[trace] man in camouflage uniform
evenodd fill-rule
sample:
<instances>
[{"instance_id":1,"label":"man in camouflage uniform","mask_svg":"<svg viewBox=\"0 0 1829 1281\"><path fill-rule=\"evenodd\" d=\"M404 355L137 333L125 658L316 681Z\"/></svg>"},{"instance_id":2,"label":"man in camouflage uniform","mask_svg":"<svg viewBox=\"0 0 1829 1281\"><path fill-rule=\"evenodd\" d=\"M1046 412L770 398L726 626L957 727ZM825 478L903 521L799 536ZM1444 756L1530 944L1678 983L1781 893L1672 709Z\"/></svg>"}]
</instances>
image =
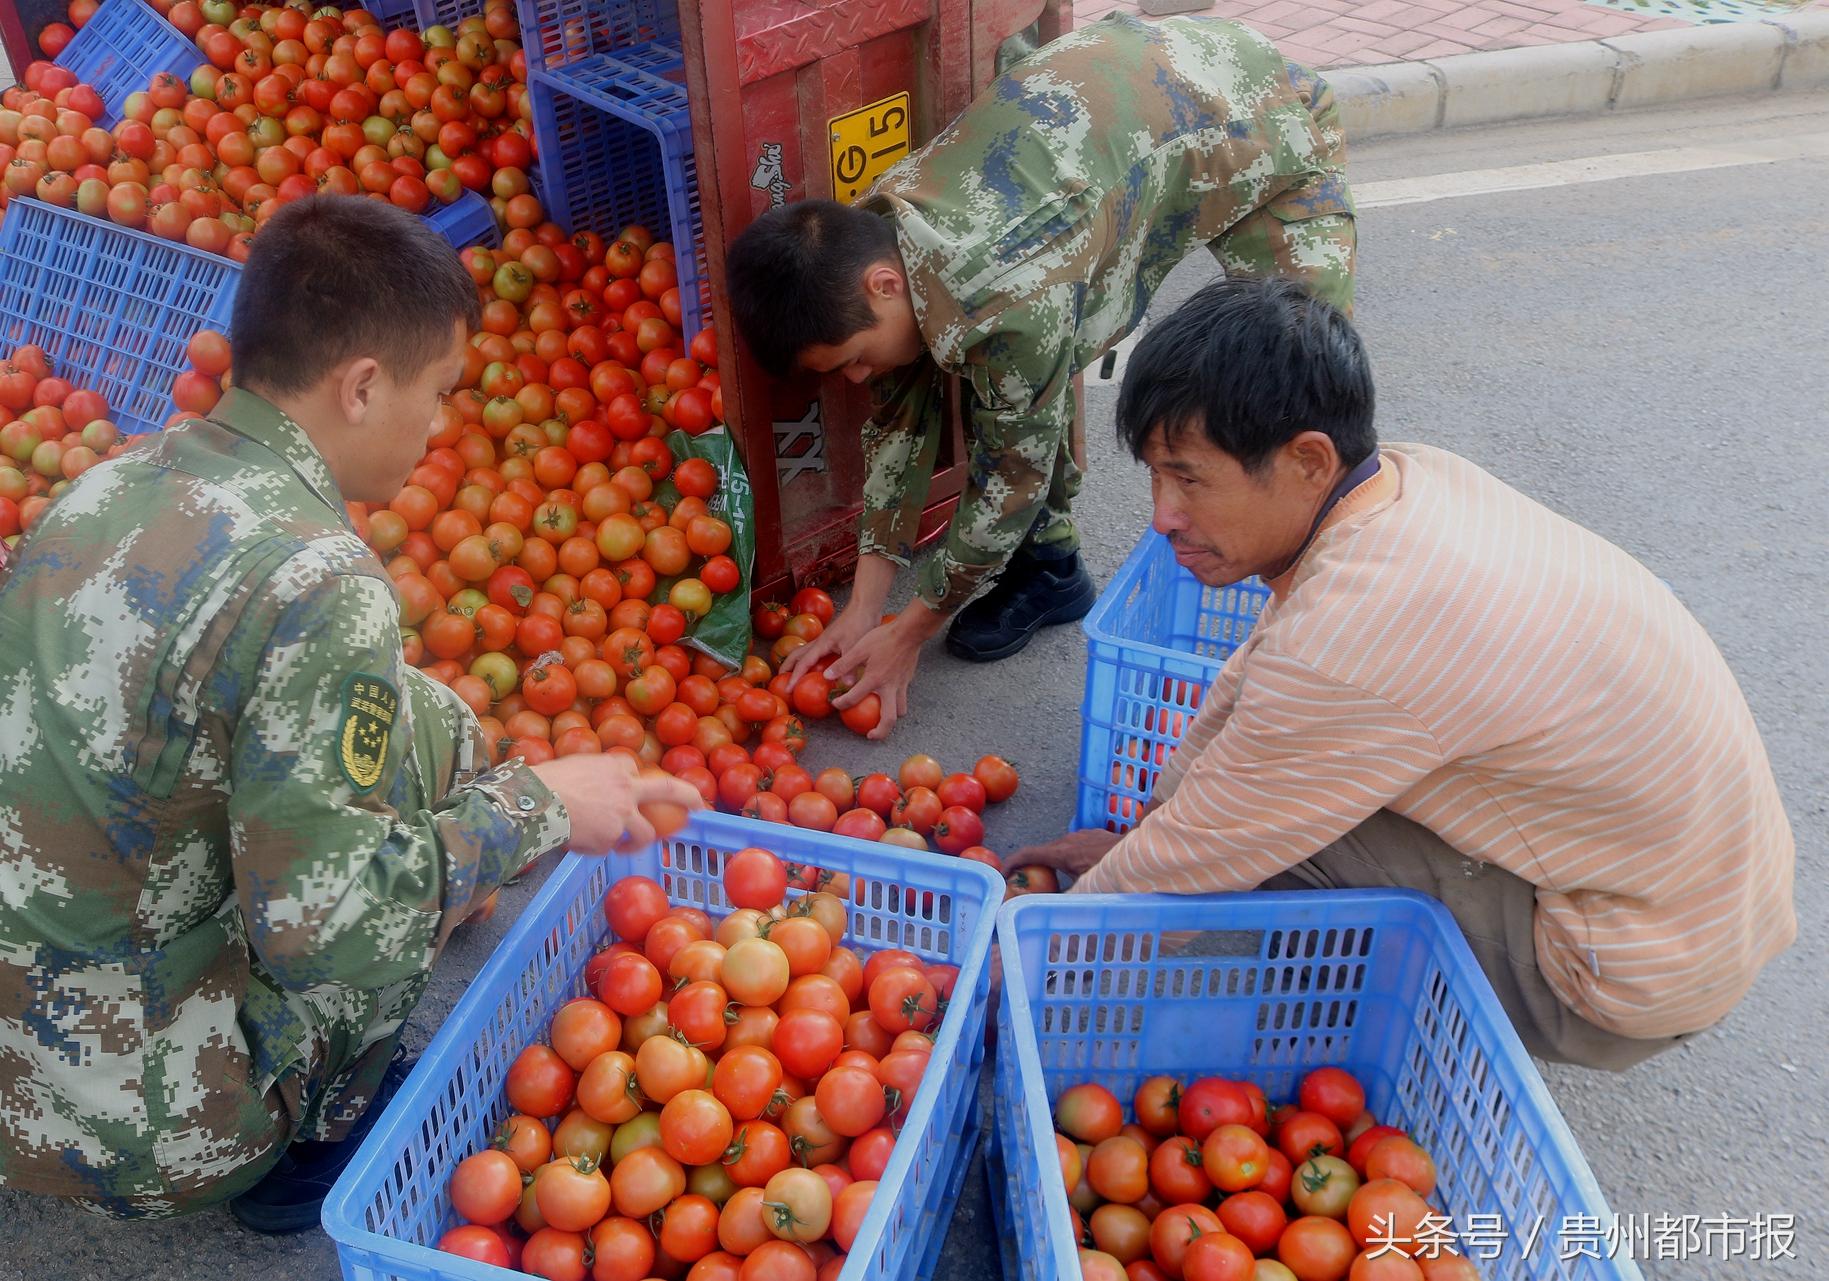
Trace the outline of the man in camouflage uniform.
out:
<instances>
[{"instance_id":1,"label":"man in camouflage uniform","mask_svg":"<svg viewBox=\"0 0 1829 1281\"><path fill-rule=\"evenodd\" d=\"M962 657L989 661L1020 651L1038 627L1083 617L1096 593L1079 560L1070 504L1080 482L1072 445L1076 377L1139 324L1160 281L1194 246L1206 244L1229 274L1294 277L1340 309L1351 310L1356 237L1344 169L1345 144L1330 88L1250 29L1217 19L1184 18L1152 23L1121 14L1087 26L1020 60L939 135L887 173L860 205L884 228L875 242L859 212L828 201L805 201L764 215L731 246L728 276L739 326L762 362L779 373L797 366L876 382L879 410L863 431L867 465L857 582L850 607L822 637L787 660L796 672L828 659L835 675L861 671L841 707L877 690L886 704L879 737L902 711L921 643L958 610L947 644ZM909 564L940 443L944 374L963 378L971 405L969 480L949 532L920 578L919 604L878 625L896 566ZM992 592L960 610L989 579L1002 574Z\"/></svg>"},{"instance_id":2,"label":"man in camouflage uniform","mask_svg":"<svg viewBox=\"0 0 1829 1281\"><path fill-rule=\"evenodd\" d=\"M396 597L384 569L350 527L344 500L386 501L421 456L438 397L460 374L466 325L476 320L475 292L450 249L417 219L367 200L320 198L293 204L265 229L243 275L235 313L237 383L207 420L186 423L87 473L41 516L0 581L0 1184L121 1216L164 1216L227 1200L247 1225L271 1231L305 1228L400 1072L390 1068L401 1028L451 931L512 873L566 841L599 853L620 836L652 838L631 813L645 793L623 761L558 771L514 762L490 771L478 721L450 691L404 663Z\"/></svg>"}]
</instances>

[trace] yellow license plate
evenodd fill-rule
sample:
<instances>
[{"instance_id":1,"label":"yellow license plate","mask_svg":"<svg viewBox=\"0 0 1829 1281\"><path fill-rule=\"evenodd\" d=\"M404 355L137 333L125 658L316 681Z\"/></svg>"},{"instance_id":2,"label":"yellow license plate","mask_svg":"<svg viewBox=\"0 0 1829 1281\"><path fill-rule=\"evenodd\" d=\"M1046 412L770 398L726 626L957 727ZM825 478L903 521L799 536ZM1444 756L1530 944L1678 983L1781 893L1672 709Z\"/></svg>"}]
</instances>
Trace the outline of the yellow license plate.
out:
<instances>
[{"instance_id":1,"label":"yellow license plate","mask_svg":"<svg viewBox=\"0 0 1829 1281\"><path fill-rule=\"evenodd\" d=\"M877 177L908 153L910 146L909 93L902 92L829 120L829 131L834 199L849 203L869 189Z\"/></svg>"}]
</instances>

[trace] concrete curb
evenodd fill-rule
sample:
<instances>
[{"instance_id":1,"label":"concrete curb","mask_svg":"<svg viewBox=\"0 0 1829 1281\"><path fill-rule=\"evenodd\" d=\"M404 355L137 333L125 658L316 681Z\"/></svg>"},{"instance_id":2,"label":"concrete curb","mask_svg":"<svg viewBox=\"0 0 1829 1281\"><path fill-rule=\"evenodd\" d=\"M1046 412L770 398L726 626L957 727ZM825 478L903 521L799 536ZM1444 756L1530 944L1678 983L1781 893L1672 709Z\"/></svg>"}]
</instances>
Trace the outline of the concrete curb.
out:
<instances>
[{"instance_id":1,"label":"concrete curb","mask_svg":"<svg viewBox=\"0 0 1829 1281\"><path fill-rule=\"evenodd\" d=\"M1480 52L1423 61L1335 69L1322 73L1335 90L1349 141L1415 134L1438 129L1563 116L1586 116L1728 94L1807 90L1829 88L1829 10L1816 9L1782 18L1641 33L1601 40Z\"/></svg>"}]
</instances>

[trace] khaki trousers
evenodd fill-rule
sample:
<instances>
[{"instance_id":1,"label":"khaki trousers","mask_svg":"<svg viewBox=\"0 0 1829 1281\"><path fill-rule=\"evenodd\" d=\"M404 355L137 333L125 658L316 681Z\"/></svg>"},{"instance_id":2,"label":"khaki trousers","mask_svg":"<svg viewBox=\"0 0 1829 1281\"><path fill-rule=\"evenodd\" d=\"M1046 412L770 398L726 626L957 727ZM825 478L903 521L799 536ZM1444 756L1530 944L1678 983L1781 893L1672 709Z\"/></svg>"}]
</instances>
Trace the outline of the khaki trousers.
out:
<instances>
[{"instance_id":1,"label":"khaki trousers","mask_svg":"<svg viewBox=\"0 0 1829 1281\"><path fill-rule=\"evenodd\" d=\"M1549 987L1538 966L1534 944L1535 887L1501 867L1466 858L1429 829L1389 811L1381 811L1308 860L1263 883L1261 890L1406 888L1438 899L1455 919L1527 1050L1539 1059L1621 1072L1687 1038L1682 1036L1650 1039L1629 1038L1600 1028L1566 1006Z\"/></svg>"}]
</instances>

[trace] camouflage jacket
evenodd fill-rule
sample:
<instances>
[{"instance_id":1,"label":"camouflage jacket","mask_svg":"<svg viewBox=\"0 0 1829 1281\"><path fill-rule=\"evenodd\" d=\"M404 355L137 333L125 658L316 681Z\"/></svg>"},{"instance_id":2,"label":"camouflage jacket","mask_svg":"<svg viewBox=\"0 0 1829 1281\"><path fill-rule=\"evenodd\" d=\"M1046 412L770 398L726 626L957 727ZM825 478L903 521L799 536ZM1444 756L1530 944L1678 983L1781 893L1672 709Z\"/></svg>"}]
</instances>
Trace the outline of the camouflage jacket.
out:
<instances>
[{"instance_id":1,"label":"camouflage jacket","mask_svg":"<svg viewBox=\"0 0 1829 1281\"><path fill-rule=\"evenodd\" d=\"M450 693L404 663L395 596L382 566L354 533L326 464L300 428L265 400L236 389L208 422L187 422L86 473L29 532L0 588L0 1185L75 1198L109 1212L157 1215L242 1172L290 1139L312 1074L355 1051L341 1029L364 1027L380 991L420 974L473 904L570 830L561 806L529 770L517 765L470 778L483 756L480 727Z\"/></svg>"},{"instance_id":2,"label":"camouflage jacket","mask_svg":"<svg viewBox=\"0 0 1829 1281\"><path fill-rule=\"evenodd\" d=\"M866 477L860 551L909 561L942 432L941 370L966 379L973 400L968 483L943 546L922 577L922 596L950 612L1006 561L1034 523L1076 412L1070 379L1138 325L1157 286L1183 257L1263 208L1289 221L1352 211L1335 138L1326 138L1305 100L1316 79L1248 28L1216 19L1184 18L1152 23L1116 14L1052 42L999 77L946 129L883 176L862 205L893 219L928 357L878 381L879 410L864 430Z\"/></svg>"}]
</instances>

